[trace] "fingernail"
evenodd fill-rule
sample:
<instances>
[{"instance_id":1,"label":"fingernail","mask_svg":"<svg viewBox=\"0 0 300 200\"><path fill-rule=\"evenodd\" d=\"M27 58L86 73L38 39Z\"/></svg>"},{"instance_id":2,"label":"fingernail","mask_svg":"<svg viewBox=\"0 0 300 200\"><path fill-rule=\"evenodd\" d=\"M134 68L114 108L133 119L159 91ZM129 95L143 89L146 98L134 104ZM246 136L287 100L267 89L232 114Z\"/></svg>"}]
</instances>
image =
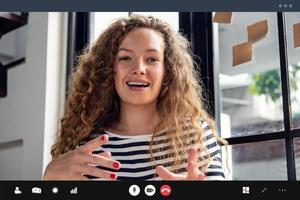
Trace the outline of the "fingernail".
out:
<instances>
[{"instance_id":1,"label":"fingernail","mask_svg":"<svg viewBox=\"0 0 300 200\"><path fill-rule=\"evenodd\" d=\"M112 179L116 179L117 177L117 175L113 173L111 173L110 176Z\"/></svg>"},{"instance_id":2,"label":"fingernail","mask_svg":"<svg viewBox=\"0 0 300 200\"><path fill-rule=\"evenodd\" d=\"M118 169L119 167L119 163L115 162L114 161L113 166L114 168Z\"/></svg>"},{"instance_id":3,"label":"fingernail","mask_svg":"<svg viewBox=\"0 0 300 200\"><path fill-rule=\"evenodd\" d=\"M195 152L199 151L198 150L198 148L194 147L190 149L190 153Z\"/></svg>"},{"instance_id":4,"label":"fingernail","mask_svg":"<svg viewBox=\"0 0 300 200\"><path fill-rule=\"evenodd\" d=\"M110 157L111 157L111 153L109 152L107 152L107 156Z\"/></svg>"},{"instance_id":5,"label":"fingernail","mask_svg":"<svg viewBox=\"0 0 300 200\"><path fill-rule=\"evenodd\" d=\"M101 136L100 140L101 139L103 142L105 140L106 136L105 135Z\"/></svg>"}]
</instances>

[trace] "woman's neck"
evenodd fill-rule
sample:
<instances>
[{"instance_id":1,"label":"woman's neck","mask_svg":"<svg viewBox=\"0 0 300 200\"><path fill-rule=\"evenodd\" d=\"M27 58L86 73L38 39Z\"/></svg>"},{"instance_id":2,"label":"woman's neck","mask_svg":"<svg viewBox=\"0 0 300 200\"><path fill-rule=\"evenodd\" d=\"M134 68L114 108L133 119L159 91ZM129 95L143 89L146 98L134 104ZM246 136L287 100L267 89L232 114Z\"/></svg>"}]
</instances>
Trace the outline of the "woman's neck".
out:
<instances>
[{"instance_id":1,"label":"woman's neck","mask_svg":"<svg viewBox=\"0 0 300 200\"><path fill-rule=\"evenodd\" d=\"M157 125L160 121L160 118L156 108L156 104L146 105L140 105L140 106L125 104L124 102L122 105L121 103L120 121L114 124L111 128L112 131L116 132L121 135L139 135L152 134L154 131Z\"/></svg>"}]
</instances>

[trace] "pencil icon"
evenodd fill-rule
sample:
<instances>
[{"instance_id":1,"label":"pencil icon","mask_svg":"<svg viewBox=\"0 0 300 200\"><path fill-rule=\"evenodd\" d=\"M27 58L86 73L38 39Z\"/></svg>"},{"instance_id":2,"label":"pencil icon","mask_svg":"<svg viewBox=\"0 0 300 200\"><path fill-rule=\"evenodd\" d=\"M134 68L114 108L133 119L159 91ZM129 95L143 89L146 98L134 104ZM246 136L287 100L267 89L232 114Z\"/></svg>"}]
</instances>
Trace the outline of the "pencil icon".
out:
<instances>
[{"instance_id":1,"label":"pencil icon","mask_svg":"<svg viewBox=\"0 0 300 200\"><path fill-rule=\"evenodd\" d=\"M261 189L261 193L264 193L267 189L267 187L265 187L262 191Z\"/></svg>"}]
</instances>

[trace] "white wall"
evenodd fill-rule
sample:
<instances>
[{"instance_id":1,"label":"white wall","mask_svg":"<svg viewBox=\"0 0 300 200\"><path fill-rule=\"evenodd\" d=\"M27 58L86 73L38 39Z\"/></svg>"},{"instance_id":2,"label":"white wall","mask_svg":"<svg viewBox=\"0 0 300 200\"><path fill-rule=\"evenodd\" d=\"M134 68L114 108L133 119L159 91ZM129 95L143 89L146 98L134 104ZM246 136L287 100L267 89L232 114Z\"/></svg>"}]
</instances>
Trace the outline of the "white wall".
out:
<instances>
[{"instance_id":1,"label":"white wall","mask_svg":"<svg viewBox=\"0 0 300 200\"><path fill-rule=\"evenodd\" d=\"M65 89L66 85L66 71L67 37L67 27L68 23L67 18L67 13L49 13L48 27L47 60L46 85L46 100L45 111L44 146L43 171L50 160L51 161L50 149L54 142L57 130L59 120L62 116L64 111Z\"/></svg>"},{"instance_id":2,"label":"white wall","mask_svg":"<svg viewBox=\"0 0 300 200\"><path fill-rule=\"evenodd\" d=\"M54 133L55 125L50 128L50 125L57 124L62 104L62 97L64 86L64 77L62 74L65 68L65 60L60 58L65 58L65 41L63 39L66 33L66 13L30 13L29 18L27 47L26 50L26 62L8 71L8 95L4 98L0 98L0 179L31 180L42 178L43 168L50 157L47 151L43 150L50 145L52 136ZM54 88L48 87L54 84Z\"/></svg>"}]
</instances>

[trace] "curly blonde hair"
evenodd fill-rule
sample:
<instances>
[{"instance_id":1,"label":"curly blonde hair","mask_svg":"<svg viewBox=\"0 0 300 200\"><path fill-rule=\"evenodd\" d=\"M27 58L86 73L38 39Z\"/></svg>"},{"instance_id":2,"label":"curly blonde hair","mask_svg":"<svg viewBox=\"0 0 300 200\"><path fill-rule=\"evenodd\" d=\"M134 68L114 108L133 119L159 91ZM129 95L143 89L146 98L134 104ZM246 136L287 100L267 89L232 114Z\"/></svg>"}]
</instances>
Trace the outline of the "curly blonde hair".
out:
<instances>
[{"instance_id":1,"label":"curly blonde hair","mask_svg":"<svg viewBox=\"0 0 300 200\"><path fill-rule=\"evenodd\" d=\"M138 28L148 28L156 31L161 34L165 43L164 58L165 75L157 103L157 110L162 120L157 126L152 138L151 144L149 149L153 159L153 152L152 148L155 143L155 137L159 135L157 130L165 130L165 132L171 142L175 155L174 163L182 162L181 156L186 154L188 145L197 144L201 152L207 151L202 143L201 137L204 131L199 122L200 119L206 121L209 125L218 141L225 143L216 132L216 126L214 120L207 114L202 95L202 90L199 75L194 68L196 64L193 59L190 43L181 35L172 29L169 24L150 16L133 15L129 17L119 19L110 25L91 46L91 48L86 48L82 54L78 57L76 70L73 74L71 85L66 104L64 116L61 120L61 127L58 133L57 140L50 151L54 159L55 158L77 147L81 141L88 139L93 130L104 130L120 119L120 100L115 88L113 67L118 49L123 39L129 32ZM187 128L193 130L189 137L182 137L184 132ZM204 169L209 165L209 159L205 159L206 161L200 166ZM211 157L206 152L207 158Z\"/></svg>"}]
</instances>

